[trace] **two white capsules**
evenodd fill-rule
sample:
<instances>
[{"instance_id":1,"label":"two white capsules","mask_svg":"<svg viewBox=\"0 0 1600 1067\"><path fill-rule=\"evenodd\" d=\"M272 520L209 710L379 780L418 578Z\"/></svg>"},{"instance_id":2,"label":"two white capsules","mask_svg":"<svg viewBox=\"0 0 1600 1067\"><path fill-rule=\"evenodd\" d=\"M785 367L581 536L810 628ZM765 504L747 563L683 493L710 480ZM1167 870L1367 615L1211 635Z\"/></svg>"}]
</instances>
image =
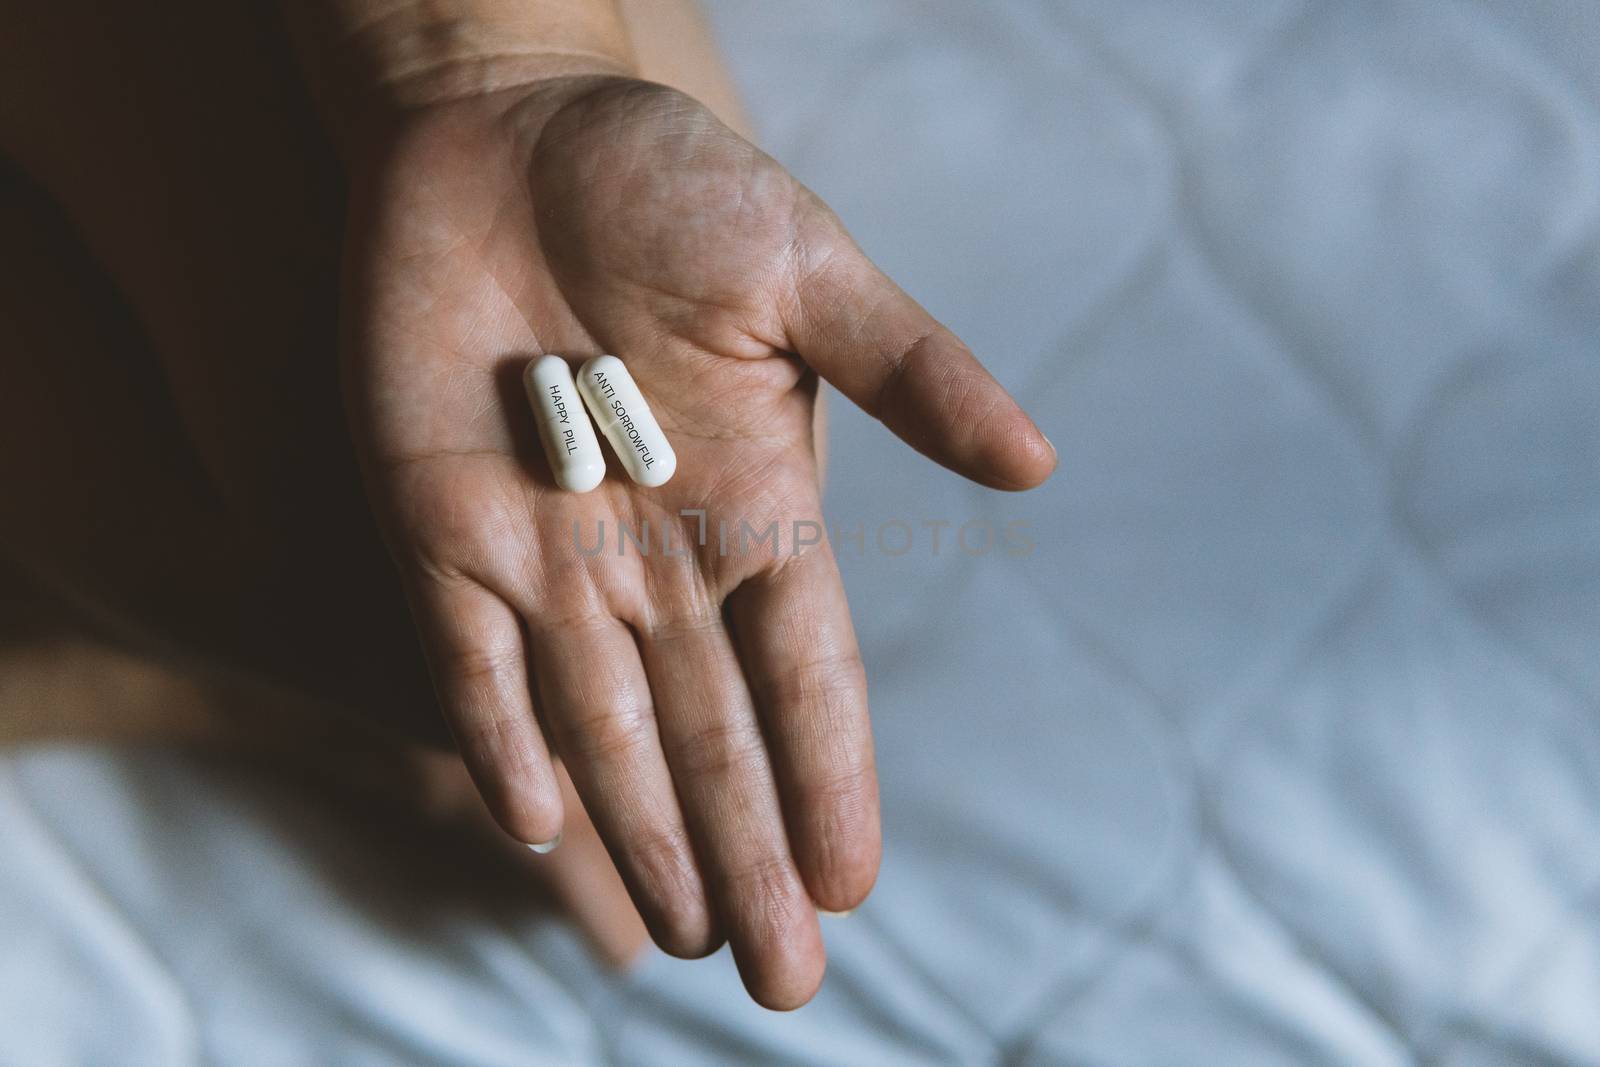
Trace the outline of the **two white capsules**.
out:
<instances>
[{"instance_id":1,"label":"two white capsules","mask_svg":"<svg viewBox=\"0 0 1600 1067\"><path fill-rule=\"evenodd\" d=\"M524 373L524 384L539 426L542 442L558 484L567 491L581 493L594 489L604 477L605 463L594 429L583 409L587 408L634 483L651 488L666 483L676 470L676 456L624 362L612 355L600 355L582 364L576 382L565 359L549 354L531 362Z\"/></svg>"}]
</instances>

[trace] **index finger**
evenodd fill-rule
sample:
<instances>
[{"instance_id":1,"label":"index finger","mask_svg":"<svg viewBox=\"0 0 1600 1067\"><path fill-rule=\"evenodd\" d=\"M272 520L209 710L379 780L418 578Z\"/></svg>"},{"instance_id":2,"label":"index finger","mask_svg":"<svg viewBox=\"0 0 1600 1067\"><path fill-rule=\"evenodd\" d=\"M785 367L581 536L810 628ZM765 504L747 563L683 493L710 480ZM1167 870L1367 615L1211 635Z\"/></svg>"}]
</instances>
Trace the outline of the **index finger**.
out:
<instances>
[{"instance_id":1,"label":"index finger","mask_svg":"<svg viewBox=\"0 0 1600 1067\"><path fill-rule=\"evenodd\" d=\"M825 543L785 559L770 570L748 579L730 595L727 602L746 676L766 733L794 859L813 901L828 911L850 911L866 897L876 879L881 853L879 801L867 702L865 674L839 573L831 552Z\"/></svg>"}]
</instances>

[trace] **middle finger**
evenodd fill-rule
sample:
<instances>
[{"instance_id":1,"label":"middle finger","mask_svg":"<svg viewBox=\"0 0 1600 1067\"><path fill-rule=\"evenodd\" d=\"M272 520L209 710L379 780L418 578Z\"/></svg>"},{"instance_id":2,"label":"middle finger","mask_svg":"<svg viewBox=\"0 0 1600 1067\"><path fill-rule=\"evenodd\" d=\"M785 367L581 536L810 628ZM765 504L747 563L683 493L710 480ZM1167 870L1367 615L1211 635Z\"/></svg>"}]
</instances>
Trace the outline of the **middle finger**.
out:
<instances>
[{"instance_id":1,"label":"middle finger","mask_svg":"<svg viewBox=\"0 0 1600 1067\"><path fill-rule=\"evenodd\" d=\"M735 650L718 611L689 609L648 628L640 647L656 707L661 740L715 911L751 996L767 1007L785 1009L805 1003L820 983L825 960L815 910L791 856L765 743Z\"/></svg>"}]
</instances>

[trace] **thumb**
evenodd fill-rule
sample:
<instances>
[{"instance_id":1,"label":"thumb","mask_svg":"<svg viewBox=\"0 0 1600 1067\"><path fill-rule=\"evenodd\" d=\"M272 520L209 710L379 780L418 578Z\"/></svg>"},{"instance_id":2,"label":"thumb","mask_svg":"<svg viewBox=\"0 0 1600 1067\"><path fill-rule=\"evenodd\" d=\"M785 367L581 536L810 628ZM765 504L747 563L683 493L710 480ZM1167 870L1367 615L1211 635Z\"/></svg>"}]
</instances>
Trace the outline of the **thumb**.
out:
<instances>
[{"instance_id":1,"label":"thumb","mask_svg":"<svg viewBox=\"0 0 1600 1067\"><path fill-rule=\"evenodd\" d=\"M791 349L822 377L918 451L961 475L996 489L1025 490L1044 482L1058 462L1054 448L1004 388L984 368L965 345L884 274L862 252L825 208L808 238L797 243L792 305L786 309L783 326Z\"/></svg>"}]
</instances>

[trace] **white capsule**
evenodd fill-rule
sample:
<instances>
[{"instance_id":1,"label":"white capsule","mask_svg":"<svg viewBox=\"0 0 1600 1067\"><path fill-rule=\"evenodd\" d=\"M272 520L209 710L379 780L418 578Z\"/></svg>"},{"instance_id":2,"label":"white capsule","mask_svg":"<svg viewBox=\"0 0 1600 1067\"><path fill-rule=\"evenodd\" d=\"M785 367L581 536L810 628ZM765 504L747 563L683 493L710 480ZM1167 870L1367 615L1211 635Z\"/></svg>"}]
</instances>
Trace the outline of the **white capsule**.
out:
<instances>
[{"instance_id":1,"label":"white capsule","mask_svg":"<svg viewBox=\"0 0 1600 1067\"><path fill-rule=\"evenodd\" d=\"M631 375L621 360L611 355L601 355L588 360L579 370L578 388L596 422L634 481L646 487L660 486L671 478L676 468L675 454Z\"/></svg>"},{"instance_id":2,"label":"white capsule","mask_svg":"<svg viewBox=\"0 0 1600 1067\"><path fill-rule=\"evenodd\" d=\"M604 477L605 463L596 435L577 392L573 376L566 361L555 355L546 355L528 364L523 376L525 387L539 427L542 442L558 484L565 490L581 493L594 489Z\"/></svg>"}]
</instances>

